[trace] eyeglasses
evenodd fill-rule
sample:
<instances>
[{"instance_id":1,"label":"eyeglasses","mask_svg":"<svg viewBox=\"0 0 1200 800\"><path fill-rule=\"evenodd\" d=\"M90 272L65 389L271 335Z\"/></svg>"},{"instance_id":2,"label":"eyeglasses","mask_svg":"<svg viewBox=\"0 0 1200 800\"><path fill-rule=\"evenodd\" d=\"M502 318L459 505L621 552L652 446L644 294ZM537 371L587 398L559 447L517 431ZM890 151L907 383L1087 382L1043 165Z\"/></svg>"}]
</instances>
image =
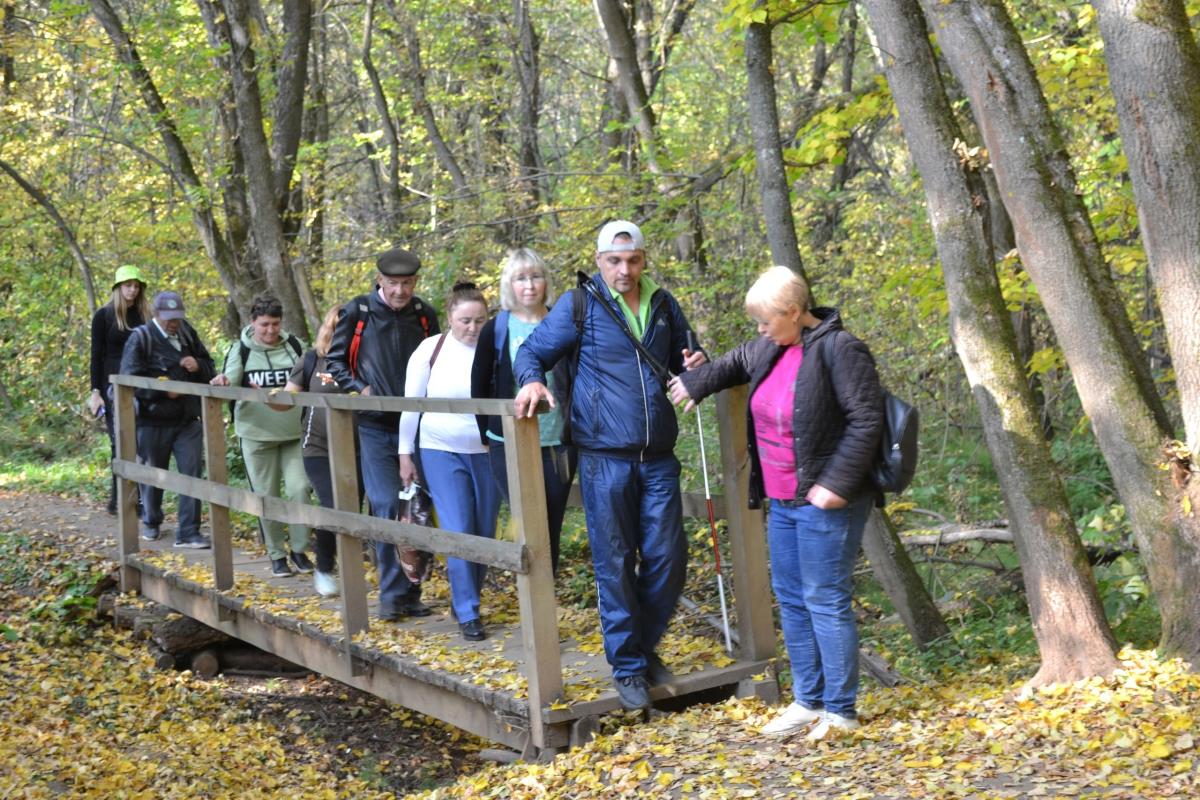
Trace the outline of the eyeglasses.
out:
<instances>
[{"instance_id":1,"label":"eyeglasses","mask_svg":"<svg viewBox=\"0 0 1200 800\"><path fill-rule=\"evenodd\" d=\"M546 283L546 276L539 274L524 274L520 275L514 275L511 279L512 284L523 283L536 284L538 283Z\"/></svg>"}]
</instances>

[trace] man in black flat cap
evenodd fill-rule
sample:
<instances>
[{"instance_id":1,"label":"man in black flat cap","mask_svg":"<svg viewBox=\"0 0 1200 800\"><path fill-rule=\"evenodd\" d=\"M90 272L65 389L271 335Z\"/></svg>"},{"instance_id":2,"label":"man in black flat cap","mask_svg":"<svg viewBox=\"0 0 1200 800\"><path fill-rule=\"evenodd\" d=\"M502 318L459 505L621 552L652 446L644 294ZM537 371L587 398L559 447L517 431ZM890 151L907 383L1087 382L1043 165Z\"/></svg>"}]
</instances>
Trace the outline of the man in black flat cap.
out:
<instances>
[{"instance_id":1,"label":"man in black flat cap","mask_svg":"<svg viewBox=\"0 0 1200 800\"><path fill-rule=\"evenodd\" d=\"M347 302L334 332L326 358L329 372L343 391L378 396L403 396L408 360L423 338L440 333L435 309L414 294L421 262L415 254L397 247L378 256L374 291ZM373 516L389 519L397 518L399 502L398 426L400 413L364 411L357 413L360 461L365 493ZM420 584L413 585L403 573L394 545L376 542L380 597L378 615L381 620L397 620L409 616L429 616L430 610L420 599Z\"/></svg>"}]
</instances>

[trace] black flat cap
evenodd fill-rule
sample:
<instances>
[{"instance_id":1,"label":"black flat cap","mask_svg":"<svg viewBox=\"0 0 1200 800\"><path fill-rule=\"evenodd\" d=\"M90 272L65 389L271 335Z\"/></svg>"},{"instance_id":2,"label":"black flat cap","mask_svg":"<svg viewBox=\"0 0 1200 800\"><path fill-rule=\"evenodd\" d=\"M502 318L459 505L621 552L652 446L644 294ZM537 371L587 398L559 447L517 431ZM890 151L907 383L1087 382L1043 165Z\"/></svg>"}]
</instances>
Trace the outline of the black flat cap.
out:
<instances>
[{"instance_id":1,"label":"black flat cap","mask_svg":"<svg viewBox=\"0 0 1200 800\"><path fill-rule=\"evenodd\" d=\"M408 276L416 274L421 266L420 259L414 254L402 248L395 248L380 254L377 258L377 268L381 274L389 276Z\"/></svg>"}]
</instances>

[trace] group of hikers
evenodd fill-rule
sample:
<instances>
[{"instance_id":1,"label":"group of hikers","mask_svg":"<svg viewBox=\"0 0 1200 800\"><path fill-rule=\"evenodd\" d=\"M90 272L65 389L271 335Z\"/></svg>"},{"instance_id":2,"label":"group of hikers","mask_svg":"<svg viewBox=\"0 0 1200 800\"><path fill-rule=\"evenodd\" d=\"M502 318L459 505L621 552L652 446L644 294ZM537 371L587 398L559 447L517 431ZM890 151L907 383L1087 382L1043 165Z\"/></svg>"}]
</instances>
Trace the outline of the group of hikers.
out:
<instances>
[{"instance_id":1,"label":"group of hikers","mask_svg":"<svg viewBox=\"0 0 1200 800\"><path fill-rule=\"evenodd\" d=\"M422 261L400 247L378 255L372 291L329 310L310 350L281 328L283 309L274 298L257 298L239 341L230 346L219 372L172 290L145 298L146 280L137 267L122 266L115 275L112 302L96 313L92 333L92 411L100 414L112 401L107 375L115 372L199 383L380 396L514 398L518 417L538 417L552 562L556 570L568 489L578 471L593 563L604 648L620 703L627 709L648 708L650 687L676 680L656 651L683 589L688 555L683 522L675 404L691 409L705 397L734 385L749 384L750 505L757 509L767 500L771 574L793 678L794 701L762 729L765 734L819 738L857 728L857 633L851 605L852 571L869 509L881 498L869 476L884 423L882 392L872 357L863 343L843 329L836 309L810 307L806 283L786 266L767 269L748 291L744 304L760 335L712 361L699 346L678 301L646 273L646 243L637 224L619 219L600 228L595 249L597 272L557 299L545 263L529 248L511 251L499 276L500 312L490 320L487 299L473 283L457 283L445 303L446 333L433 307L415 295ZM360 482L373 517L397 519L403 491L418 482L428 489L442 529L492 538L507 476L501 419L466 414L364 411L356 413ZM323 506L334 506L324 410L239 402L234 423L253 490L305 503L312 489ZM138 461L165 469L173 453L180 473L200 476L202 447L199 397L139 388L135 393ZM335 536L316 530L311 564L308 529L263 520L262 535L276 576L312 572L317 593L337 595ZM375 543L379 620L395 621L432 614L392 544ZM479 605L483 566L448 557L451 611L467 641L487 638ZM180 496L176 548L210 547L199 527L199 501ZM141 487L140 531L147 541L161 536L161 489Z\"/></svg>"}]
</instances>

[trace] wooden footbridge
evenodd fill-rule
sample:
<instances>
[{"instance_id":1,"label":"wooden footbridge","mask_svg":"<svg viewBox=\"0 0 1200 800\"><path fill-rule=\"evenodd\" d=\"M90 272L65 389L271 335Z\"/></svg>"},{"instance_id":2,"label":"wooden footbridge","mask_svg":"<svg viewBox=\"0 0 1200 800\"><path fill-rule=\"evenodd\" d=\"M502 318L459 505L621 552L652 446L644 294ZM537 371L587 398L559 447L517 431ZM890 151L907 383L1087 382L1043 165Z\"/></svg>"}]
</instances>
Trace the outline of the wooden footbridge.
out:
<instances>
[{"instance_id":1,"label":"wooden footbridge","mask_svg":"<svg viewBox=\"0 0 1200 800\"><path fill-rule=\"evenodd\" d=\"M113 470L119 479L119 558L123 591L133 591L271 653L342 682L518 750L530 759L587 740L599 715L620 708L592 619L556 605L550 557L538 428L535 419L516 419L512 401L389 398L298 393L290 394L114 375L117 447ZM494 540L370 517L359 513L353 413L358 410L444 412L502 416L516 542ZM736 388L717 397L725 497L716 499L718 514L727 520L738 651L727 659L716 643L709 643L717 656L688 664L686 674L667 656L679 679L651 690L651 699L684 698L722 686L773 701L779 695L771 663L776 648L761 513L746 510L748 467L744 426L745 390ZM362 557L363 540L385 541L470 560L515 575L516 602L511 614L488 615L507 598L484 596L490 639L476 643L463 641L448 613L400 623L371 623L372 595ZM328 408L330 452L336 510L292 502L228 485L224 408L228 400ZM271 578L267 559L233 546L229 511L336 532L341 596L331 601L317 598L308 582ZM134 392L139 387L201 397L207 480L136 463ZM171 545L140 542L135 506L138 482L208 502L213 549L165 553ZM703 497L684 495L684 514L705 518Z\"/></svg>"}]
</instances>

